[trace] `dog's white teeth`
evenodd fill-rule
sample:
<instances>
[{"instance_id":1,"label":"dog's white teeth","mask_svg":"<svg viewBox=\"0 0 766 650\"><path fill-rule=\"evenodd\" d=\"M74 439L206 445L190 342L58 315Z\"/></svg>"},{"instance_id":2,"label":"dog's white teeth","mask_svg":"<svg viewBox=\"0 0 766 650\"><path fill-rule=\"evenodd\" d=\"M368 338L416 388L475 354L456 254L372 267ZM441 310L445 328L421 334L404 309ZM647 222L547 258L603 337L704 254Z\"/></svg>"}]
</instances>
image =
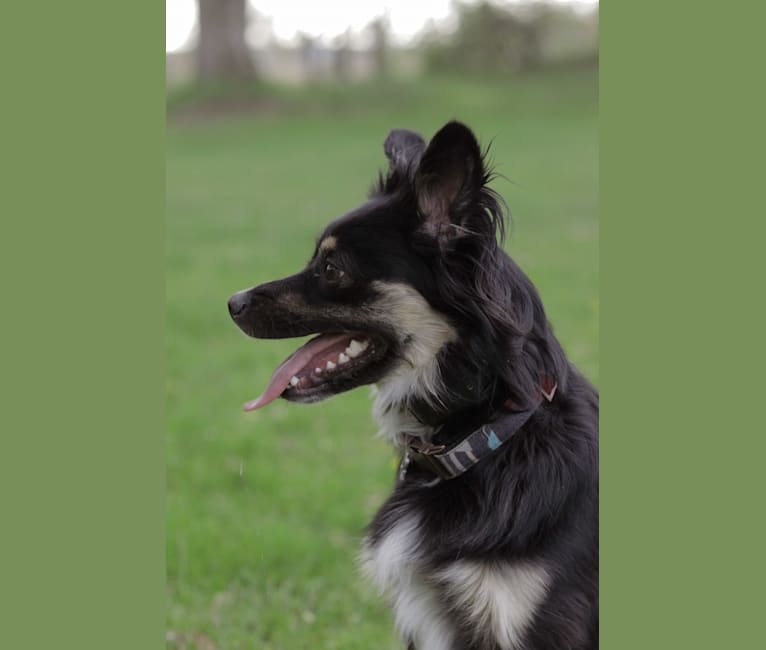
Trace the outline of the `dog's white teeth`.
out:
<instances>
[{"instance_id":1,"label":"dog's white teeth","mask_svg":"<svg viewBox=\"0 0 766 650\"><path fill-rule=\"evenodd\" d=\"M356 357L362 352L366 349L367 345L366 341L362 343L352 339L349 345L346 349L346 353L347 353L349 357Z\"/></svg>"},{"instance_id":2,"label":"dog's white teeth","mask_svg":"<svg viewBox=\"0 0 766 650\"><path fill-rule=\"evenodd\" d=\"M300 380L299 379L297 376L293 376L290 381L290 383L294 388L298 384Z\"/></svg>"},{"instance_id":3,"label":"dog's white teeth","mask_svg":"<svg viewBox=\"0 0 766 650\"><path fill-rule=\"evenodd\" d=\"M342 353L338 356L338 360L339 364L344 364L350 361L350 359L346 354Z\"/></svg>"},{"instance_id":4,"label":"dog's white teeth","mask_svg":"<svg viewBox=\"0 0 766 650\"><path fill-rule=\"evenodd\" d=\"M326 369L328 370L332 370L336 368L336 364L331 361L327 361L326 365Z\"/></svg>"},{"instance_id":5,"label":"dog's white teeth","mask_svg":"<svg viewBox=\"0 0 766 650\"><path fill-rule=\"evenodd\" d=\"M320 367L316 367L314 370L315 374L320 374L322 373L322 369Z\"/></svg>"}]
</instances>

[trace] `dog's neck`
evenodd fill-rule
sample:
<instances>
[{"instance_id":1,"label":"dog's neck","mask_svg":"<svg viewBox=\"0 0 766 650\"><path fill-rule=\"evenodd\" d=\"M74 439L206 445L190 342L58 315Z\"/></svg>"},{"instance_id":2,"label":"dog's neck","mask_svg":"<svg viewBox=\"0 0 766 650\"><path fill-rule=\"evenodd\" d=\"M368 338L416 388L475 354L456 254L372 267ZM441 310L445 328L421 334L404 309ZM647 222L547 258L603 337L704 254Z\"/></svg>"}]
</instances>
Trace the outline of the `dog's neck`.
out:
<instances>
[{"instance_id":1,"label":"dog's neck","mask_svg":"<svg viewBox=\"0 0 766 650\"><path fill-rule=\"evenodd\" d=\"M420 422L405 405L388 405L385 399L381 398L382 393L378 387L374 388L375 398L373 406L373 416L378 426L379 435L393 445L396 449L401 450L405 448L410 437L415 437L429 442L437 427Z\"/></svg>"},{"instance_id":2,"label":"dog's neck","mask_svg":"<svg viewBox=\"0 0 766 650\"><path fill-rule=\"evenodd\" d=\"M400 449L405 448L407 439L414 437L429 443L436 432L455 434L486 421L492 411L491 399L486 396L495 394L494 385L496 380L482 372L482 368L470 362L467 355L456 353L454 346L445 346L426 363L421 365L401 364L374 388L373 416L379 427L379 434Z\"/></svg>"},{"instance_id":3,"label":"dog's neck","mask_svg":"<svg viewBox=\"0 0 766 650\"><path fill-rule=\"evenodd\" d=\"M380 384L372 390L375 397L373 408L373 416L379 426L379 434L398 449L404 449L409 439L418 438L425 442L430 442L435 435L453 437L472 430L491 419L494 407L490 401L481 397L482 393L470 384L462 391L451 389L448 396L428 395L421 391L400 398L390 385Z\"/></svg>"}]
</instances>

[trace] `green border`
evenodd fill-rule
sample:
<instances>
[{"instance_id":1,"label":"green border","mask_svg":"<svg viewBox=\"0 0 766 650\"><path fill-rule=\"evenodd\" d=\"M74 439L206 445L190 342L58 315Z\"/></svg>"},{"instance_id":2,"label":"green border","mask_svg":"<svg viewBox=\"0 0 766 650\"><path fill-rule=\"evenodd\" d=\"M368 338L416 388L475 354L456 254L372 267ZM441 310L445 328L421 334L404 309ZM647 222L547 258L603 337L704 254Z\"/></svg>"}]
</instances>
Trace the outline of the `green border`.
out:
<instances>
[{"instance_id":1,"label":"green border","mask_svg":"<svg viewBox=\"0 0 766 650\"><path fill-rule=\"evenodd\" d=\"M763 486L758 487L763 455L763 353L753 352L766 333L762 316L764 271L755 266L763 257L761 238L752 231L763 223L763 117L764 5L755 3L604 2L601 8L600 184L601 190L601 615L603 648L754 648L762 645L763 563Z\"/></svg>"},{"instance_id":2,"label":"green border","mask_svg":"<svg viewBox=\"0 0 766 650\"><path fill-rule=\"evenodd\" d=\"M164 69L162 4L148 1L108 3L92 1L60 3L5 3L0 14L0 65L2 69L2 230L0 245L3 309L2 362L3 375L0 474L2 524L0 562L0 648L144 649L162 647L164 622L164 542L163 347Z\"/></svg>"},{"instance_id":3,"label":"green border","mask_svg":"<svg viewBox=\"0 0 766 650\"><path fill-rule=\"evenodd\" d=\"M3 234L0 241L4 319L0 490L3 520L0 648L148 648L161 646L164 622L162 394L163 72L161 3L85 3L17 3L3 8L0 61L3 68ZM602 366L602 648L750 648L761 639L763 525L762 482L762 338L762 237L753 232L763 221L763 4L604 3L601 10Z\"/></svg>"}]
</instances>

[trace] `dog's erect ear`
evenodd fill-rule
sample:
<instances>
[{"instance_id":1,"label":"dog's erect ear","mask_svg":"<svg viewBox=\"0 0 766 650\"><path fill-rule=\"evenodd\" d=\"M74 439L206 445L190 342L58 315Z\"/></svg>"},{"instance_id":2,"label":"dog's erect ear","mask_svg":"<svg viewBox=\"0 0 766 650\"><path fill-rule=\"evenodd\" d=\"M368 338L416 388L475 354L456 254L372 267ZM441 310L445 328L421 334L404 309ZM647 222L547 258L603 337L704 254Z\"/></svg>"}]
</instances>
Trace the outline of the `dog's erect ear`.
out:
<instances>
[{"instance_id":1,"label":"dog's erect ear","mask_svg":"<svg viewBox=\"0 0 766 650\"><path fill-rule=\"evenodd\" d=\"M484 183L484 173L481 150L473 132L461 123L453 121L448 123L436 133L423 154L415 176L415 186L419 209L424 220L424 229L442 242L460 230L452 226L460 226L467 209L475 200Z\"/></svg>"},{"instance_id":2,"label":"dog's erect ear","mask_svg":"<svg viewBox=\"0 0 766 650\"><path fill-rule=\"evenodd\" d=\"M410 171L415 169L420 158L425 148L426 144L424 140L418 133L405 129L392 129L388 135L384 143L384 151L390 162L391 172L395 171L407 176Z\"/></svg>"}]
</instances>

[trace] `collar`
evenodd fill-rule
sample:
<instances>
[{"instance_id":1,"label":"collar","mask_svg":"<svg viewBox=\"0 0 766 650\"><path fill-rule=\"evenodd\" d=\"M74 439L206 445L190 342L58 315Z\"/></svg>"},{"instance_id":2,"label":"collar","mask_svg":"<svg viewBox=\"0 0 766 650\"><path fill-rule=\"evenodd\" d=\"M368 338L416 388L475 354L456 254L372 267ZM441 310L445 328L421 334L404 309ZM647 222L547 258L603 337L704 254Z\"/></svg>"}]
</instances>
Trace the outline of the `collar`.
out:
<instances>
[{"instance_id":1,"label":"collar","mask_svg":"<svg viewBox=\"0 0 766 650\"><path fill-rule=\"evenodd\" d=\"M503 406L508 410L502 416L480 427L457 441L450 447L426 442L414 437L409 437L407 447L400 463L398 477L400 483L405 478L409 466L412 462L428 470L437 477L433 484L459 476L488 456L493 453L518 432L537 410L543 400L552 401L558 388L556 380L546 378L541 383L540 394L534 404L526 410L514 410L513 404L507 401Z\"/></svg>"}]
</instances>

